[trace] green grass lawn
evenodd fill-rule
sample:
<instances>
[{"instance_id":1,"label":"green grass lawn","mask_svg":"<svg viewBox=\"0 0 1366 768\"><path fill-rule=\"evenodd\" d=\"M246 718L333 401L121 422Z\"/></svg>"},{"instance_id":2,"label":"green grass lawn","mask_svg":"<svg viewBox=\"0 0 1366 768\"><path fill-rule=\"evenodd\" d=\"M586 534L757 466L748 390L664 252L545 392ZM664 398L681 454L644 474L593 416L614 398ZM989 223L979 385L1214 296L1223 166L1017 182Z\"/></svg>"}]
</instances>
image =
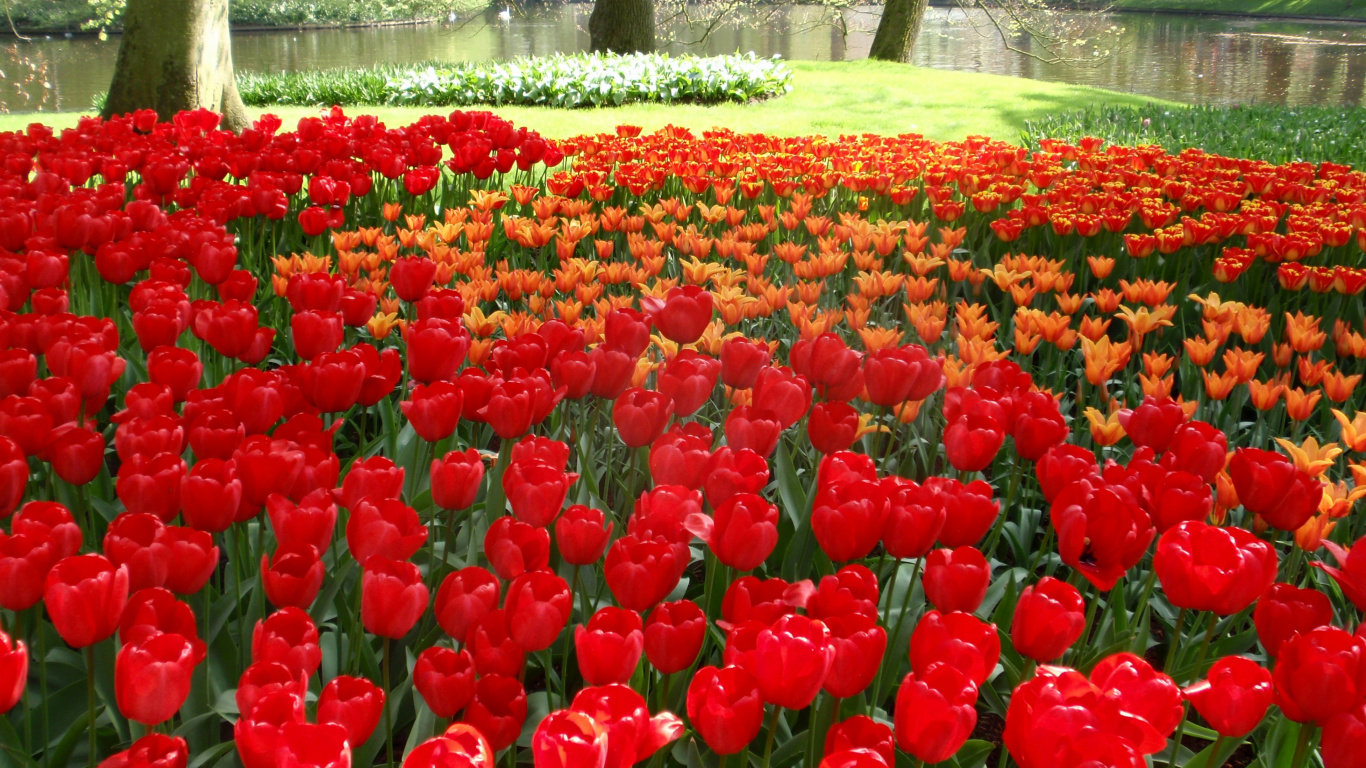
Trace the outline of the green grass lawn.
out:
<instances>
[{"instance_id":1,"label":"green grass lawn","mask_svg":"<svg viewBox=\"0 0 1366 768\"><path fill-rule=\"evenodd\" d=\"M553 137L608 131L620 124L634 124L652 130L671 123L697 130L720 127L779 135L870 133L919 133L938 140L960 139L971 134L1018 141L1025 121L1064 111L1090 106L1145 106L1154 99L1087 87L868 61L850 62L790 62L795 74L793 91L786 96L754 104L729 104L716 106L641 104L613 108L569 110L533 107L495 107L490 109L520 125L525 125ZM0 131L17 130L36 120L61 128L75 125L80 113L0 114ZM374 113L391 125L409 123L421 114L448 111L436 108L352 107L351 114ZM253 114L269 111L280 115L288 125L319 110L308 107L276 107L250 110Z\"/></svg>"},{"instance_id":2,"label":"green grass lawn","mask_svg":"<svg viewBox=\"0 0 1366 768\"><path fill-rule=\"evenodd\" d=\"M1312 16L1355 19L1366 19L1366 0L1113 0L1113 7L1118 10L1151 11L1178 11L1287 16Z\"/></svg>"}]
</instances>

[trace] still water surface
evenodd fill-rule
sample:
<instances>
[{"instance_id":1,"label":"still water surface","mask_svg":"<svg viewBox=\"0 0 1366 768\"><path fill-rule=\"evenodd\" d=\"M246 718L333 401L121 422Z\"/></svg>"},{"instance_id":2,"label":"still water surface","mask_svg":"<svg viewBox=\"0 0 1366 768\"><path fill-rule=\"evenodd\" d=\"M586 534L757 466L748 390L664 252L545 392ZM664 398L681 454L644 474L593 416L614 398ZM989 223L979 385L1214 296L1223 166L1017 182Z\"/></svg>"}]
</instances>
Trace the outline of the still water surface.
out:
<instances>
[{"instance_id":1,"label":"still water surface","mask_svg":"<svg viewBox=\"0 0 1366 768\"><path fill-rule=\"evenodd\" d=\"M1145 14L1111 14L1111 20L1125 30L1117 53L1095 67L1048 64L1011 50L1000 37L973 24L957 9L931 9L914 51L914 64L937 68L990 73L1094 86L1192 103L1232 104L1259 101L1295 104L1361 105L1366 98L1366 24ZM447 24L372 28L235 33L234 61L241 70L284 71L431 60L476 61L587 50L589 4L556 5L503 20L495 11ZM0 48L0 105L9 111L82 109L109 86L118 40L52 37ZM712 54L746 51L798 60L846 60L866 57L876 22L877 7L846 12L847 34L817 20L818 10L799 6L778 14L739 16L698 45L685 25L674 25L665 31L670 51ZM37 67L36 73L18 65L16 50ZM1010 46L1028 49L1032 41L1022 34Z\"/></svg>"}]
</instances>

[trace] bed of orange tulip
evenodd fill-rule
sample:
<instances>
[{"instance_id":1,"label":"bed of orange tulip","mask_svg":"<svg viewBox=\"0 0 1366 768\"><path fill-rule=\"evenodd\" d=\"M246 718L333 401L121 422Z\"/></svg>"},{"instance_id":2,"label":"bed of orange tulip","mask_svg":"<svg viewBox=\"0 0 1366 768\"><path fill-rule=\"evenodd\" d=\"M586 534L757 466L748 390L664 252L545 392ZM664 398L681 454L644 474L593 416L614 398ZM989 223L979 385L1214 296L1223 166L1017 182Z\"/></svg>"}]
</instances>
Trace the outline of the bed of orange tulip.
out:
<instances>
[{"instance_id":1,"label":"bed of orange tulip","mask_svg":"<svg viewBox=\"0 0 1366 768\"><path fill-rule=\"evenodd\" d=\"M1092 766L1359 766L1366 724L1366 548L1356 503L1366 492L1366 416L1357 387L1366 368L1366 173L1349 168L1046 140L1038 152L983 138L939 144L917 136L796 137L634 128L554 142L483 112L455 112L396 129L336 110L287 130L268 116L238 136L218 130L212 113L144 114L0 136L0 712L0 764L140 766L629 766Z\"/></svg>"}]
</instances>

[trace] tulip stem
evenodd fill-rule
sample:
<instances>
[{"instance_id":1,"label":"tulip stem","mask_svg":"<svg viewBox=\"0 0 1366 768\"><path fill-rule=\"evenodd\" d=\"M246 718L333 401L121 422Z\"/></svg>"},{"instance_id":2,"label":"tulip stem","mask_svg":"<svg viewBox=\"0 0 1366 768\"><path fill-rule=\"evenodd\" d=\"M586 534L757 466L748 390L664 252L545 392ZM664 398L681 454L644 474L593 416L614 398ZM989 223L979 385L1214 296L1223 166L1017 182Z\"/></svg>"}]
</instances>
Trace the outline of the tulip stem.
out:
<instances>
[{"instance_id":1,"label":"tulip stem","mask_svg":"<svg viewBox=\"0 0 1366 768\"><path fill-rule=\"evenodd\" d=\"M1207 656L1212 640L1218 615L1211 610L1207 625L1205 635L1199 650L1194 668L1192 672L1192 679L1196 679L1200 676L1202 667Z\"/></svg>"},{"instance_id":2,"label":"tulip stem","mask_svg":"<svg viewBox=\"0 0 1366 768\"><path fill-rule=\"evenodd\" d=\"M1310 723L1303 723L1301 727L1292 762L1290 768L1303 768L1308 758L1309 748L1311 742L1314 735L1315 726Z\"/></svg>"},{"instance_id":3,"label":"tulip stem","mask_svg":"<svg viewBox=\"0 0 1366 768\"><path fill-rule=\"evenodd\" d=\"M895 648L899 641L899 635L909 608L911 597L916 583L920 575L925 557L918 557L911 578L908 583L899 615L894 629L888 640L888 644L884 657L884 665L890 660L895 658ZM880 672L875 680L871 705L874 709L879 705L881 686L884 674ZM894 591L895 585L895 578L889 586L889 592Z\"/></svg>"},{"instance_id":4,"label":"tulip stem","mask_svg":"<svg viewBox=\"0 0 1366 768\"><path fill-rule=\"evenodd\" d=\"M561 675L561 706L567 708L569 704L568 695L568 679L569 659L573 635L573 626L566 629L566 637L562 656ZM580 577L580 569L579 565L574 565L572 574L570 594L571 600L570 623L572 624L574 603L578 598L578 589ZM587 611L586 605L582 610Z\"/></svg>"},{"instance_id":5,"label":"tulip stem","mask_svg":"<svg viewBox=\"0 0 1366 768\"><path fill-rule=\"evenodd\" d=\"M1181 632L1181 628L1186 612L1186 608L1181 608L1174 623L1167 653L1162 670L1162 671L1170 676L1172 673L1172 668L1177 654Z\"/></svg>"},{"instance_id":6,"label":"tulip stem","mask_svg":"<svg viewBox=\"0 0 1366 768\"><path fill-rule=\"evenodd\" d=\"M768 731L766 736L764 754L762 762L763 768L769 768L772 749L776 733L777 718L779 713L780 707L774 704L768 717ZM1293 768L1298 768L1298 764Z\"/></svg>"},{"instance_id":7,"label":"tulip stem","mask_svg":"<svg viewBox=\"0 0 1366 768\"><path fill-rule=\"evenodd\" d=\"M87 668L86 679L88 714L88 765L93 768L97 765L96 720L95 665L95 646L92 644L85 647L86 653Z\"/></svg>"},{"instance_id":8,"label":"tulip stem","mask_svg":"<svg viewBox=\"0 0 1366 768\"><path fill-rule=\"evenodd\" d=\"M1222 735L1218 735L1210 748L1210 754L1205 768L1216 768L1216 762L1218 759L1218 755L1222 747L1225 737Z\"/></svg>"},{"instance_id":9,"label":"tulip stem","mask_svg":"<svg viewBox=\"0 0 1366 768\"><path fill-rule=\"evenodd\" d=\"M1188 710L1185 702L1183 700L1182 705L1182 716L1180 720L1173 736L1173 746L1168 761L1169 768L1176 768L1176 761L1181 745L1188 716Z\"/></svg>"},{"instance_id":10,"label":"tulip stem","mask_svg":"<svg viewBox=\"0 0 1366 768\"><path fill-rule=\"evenodd\" d=\"M383 640L382 659L382 674L385 693L384 714L386 733L386 747L387 765L395 765L393 750L393 710L390 661L390 653L391 639L386 636Z\"/></svg>"}]
</instances>

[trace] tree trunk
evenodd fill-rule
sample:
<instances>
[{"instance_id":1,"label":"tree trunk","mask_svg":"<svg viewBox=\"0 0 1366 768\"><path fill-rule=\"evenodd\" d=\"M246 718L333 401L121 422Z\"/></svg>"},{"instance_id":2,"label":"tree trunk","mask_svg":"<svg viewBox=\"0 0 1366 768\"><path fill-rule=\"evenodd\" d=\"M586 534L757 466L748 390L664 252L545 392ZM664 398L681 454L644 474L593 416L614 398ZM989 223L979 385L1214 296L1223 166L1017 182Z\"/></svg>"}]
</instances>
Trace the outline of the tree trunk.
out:
<instances>
[{"instance_id":1,"label":"tree trunk","mask_svg":"<svg viewBox=\"0 0 1366 768\"><path fill-rule=\"evenodd\" d=\"M869 54L869 58L887 61L908 62L915 42L920 32L929 0L885 0L883 13L879 22Z\"/></svg>"},{"instance_id":2,"label":"tree trunk","mask_svg":"<svg viewBox=\"0 0 1366 768\"><path fill-rule=\"evenodd\" d=\"M223 114L223 128L239 131L249 125L245 109L235 84L229 28L229 0L128 0L123 17L123 31L113 79L102 116L120 115L139 109L153 108L162 120L169 120L176 112L204 107Z\"/></svg>"},{"instance_id":3,"label":"tree trunk","mask_svg":"<svg viewBox=\"0 0 1366 768\"><path fill-rule=\"evenodd\" d=\"M614 52L620 54L655 51L655 17L653 0L595 0L589 23L591 50L595 52Z\"/></svg>"}]
</instances>

